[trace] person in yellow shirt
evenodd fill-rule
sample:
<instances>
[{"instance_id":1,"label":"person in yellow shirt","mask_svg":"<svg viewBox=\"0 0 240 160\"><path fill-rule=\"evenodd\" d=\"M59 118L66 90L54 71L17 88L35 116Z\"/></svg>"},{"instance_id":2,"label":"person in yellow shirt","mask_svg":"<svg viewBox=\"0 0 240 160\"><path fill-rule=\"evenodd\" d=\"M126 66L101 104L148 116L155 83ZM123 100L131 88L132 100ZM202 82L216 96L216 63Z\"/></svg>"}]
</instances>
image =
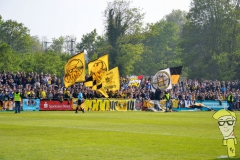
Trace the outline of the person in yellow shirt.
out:
<instances>
[{"instance_id":1,"label":"person in yellow shirt","mask_svg":"<svg viewBox=\"0 0 240 160\"><path fill-rule=\"evenodd\" d=\"M26 96L29 97L31 97L31 90L28 88L26 92Z\"/></svg>"},{"instance_id":2,"label":"person in yellow shirt","mask_svg":"<svg viewBox=\"0 0 240 160\"><path fill-rule=\"evenodd\" d=\"M47 94L45 90L43 88L41 92L41 97L42 99L46 99L47 98Z\"/></svg>"},{"instance_id":3,"label":"person in yellow shirt","mask_svg":"<svg viewBox=\"0 0 240 160\"><path fill-rule=\"evenodd\" d=\"M227 146L228 156L231 157L235 157L236 155L235 146L237 143L236 136L235 138L234 132L234 128L236 121L237 118L235 113L228 110L222 109L213 114L213 118L217 120L218 120L218 125L221 132L223 136L223 145L226 146Z\"/></svg>"}]
</instances>

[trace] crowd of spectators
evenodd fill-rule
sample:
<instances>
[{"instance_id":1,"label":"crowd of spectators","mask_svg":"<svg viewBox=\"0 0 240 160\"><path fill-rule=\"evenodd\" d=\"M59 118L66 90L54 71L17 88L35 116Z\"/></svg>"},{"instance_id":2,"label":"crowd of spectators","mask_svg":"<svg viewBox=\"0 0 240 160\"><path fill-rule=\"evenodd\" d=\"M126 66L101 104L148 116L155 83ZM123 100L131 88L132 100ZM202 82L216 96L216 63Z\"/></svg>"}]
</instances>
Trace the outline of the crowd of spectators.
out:
<instances>
[{"instance_id":1,"label":"crowd of spectators","mask_svg":"<svg viewBox=\"0 0 240 160\"><path fill-rule=\"evenodd\" d=\"M18 72L14 73L11 71L3 71L0 75L0 107L4 101L13 98L13 92L19 89L23 98L57 99L60 100L66 99L77 98L79 92L82 91L84 99L101 98L105 97L100 93L89 88L84 86L83 83L77 83L67 88L64 87L62 77L57 77L56 74L30 72L28 73L22 72ZM240 82L236 80L236 81L203 80L196 80L186 79L182 80L170 90L169 91L172 99L179 100L179 107L187 107L193 104L197 100L203 101L208 100L218 101L220 102L227 99L228 94L232 93L234 100L235 109L239 109L240 91ZM164 93L159 89L153 91L151 88L151 77L143 78L141 83L139 87L132 86L128 86L128 79L125 77L120 77L120 83L121 89L115 92L107 91L109 98L131 98L151 100L162 100Z\"/></svg>"}]
</instances>

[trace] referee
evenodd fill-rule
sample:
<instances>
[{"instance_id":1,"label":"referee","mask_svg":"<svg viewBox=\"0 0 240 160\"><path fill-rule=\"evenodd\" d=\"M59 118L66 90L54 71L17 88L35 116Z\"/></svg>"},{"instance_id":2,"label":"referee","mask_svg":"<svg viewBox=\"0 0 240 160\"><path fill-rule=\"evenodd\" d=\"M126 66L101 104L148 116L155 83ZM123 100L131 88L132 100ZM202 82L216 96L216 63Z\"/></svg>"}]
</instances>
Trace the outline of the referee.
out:
<instances>
[{"instance_id":1,"label":"referee","mask_svg":"<svg viewBox=\"0 0 240 160\"><path fill-rule=\"evenodd\" d=\"M78 112L79 105L80 107L83 101L83 95L81 90L80 88L78 95L78 100L76 109L75 113L79 113ZM84 113L84 108L82 108L82 112Z\"/></svg>"}]
</instances>

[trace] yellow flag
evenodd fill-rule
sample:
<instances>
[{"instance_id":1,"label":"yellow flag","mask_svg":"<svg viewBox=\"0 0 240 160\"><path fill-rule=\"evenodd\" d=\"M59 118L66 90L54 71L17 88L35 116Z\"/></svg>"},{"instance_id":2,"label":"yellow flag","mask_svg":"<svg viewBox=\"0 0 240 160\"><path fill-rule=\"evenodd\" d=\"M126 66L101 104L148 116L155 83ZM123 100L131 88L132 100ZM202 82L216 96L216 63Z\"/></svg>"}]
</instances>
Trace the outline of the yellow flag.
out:
<instances>
[{"instance_id":1,"label":"yellow flag","mask_svg":"<svg viewBox=\"0 0 240 160\"><path fill-rule=\"evenodd\" d=\"M108 54L106 54L102 56L95 60L88 63L88 69L90 77L88 78L84 84L86 87L93 87L93 88L93 90L95 90L96 86L94 85L96 85L100 83L101 80L103 75L107 72L109 67L108 60Z\"/></svg>"},{"instance_id":2,"label":"yellow flag","mask_svg":"<svg viewBox=\"0 0 240 160\"><path fill-rule=\"evenodd\" d=\"M67 88L72 85L76 83L77 82L84 82L85 80L85 59L84 52L82 52L75 55L69 59L65 66L65 70L64 83L65 87Z\"/></svg>"},{"instance_id":3,"label":"yellow flag","mask_svg":"<svg viewBox=\"0 0 240 160\"><path fill-rule=\"evenodd\" d=\"M105 97L107 97L109 96L105 96L107 91L115 91L120 89L120 78L119 74L118 67L116 67L112 69L105 74L104 75L102 78L100 85L97 85L97 91L101 92Z\"/></svg>"},{"instance_id":4,"label":"yellow flag","mask_svg":"<svg viewBox=\"0 0 240 160\"><path fill-rule=\"evenodd\" d=\"M178 67L174 67L170 68L171 77L172 83L173 84L178 84L182 70L182 67L184 66L180 66Z\"/></svg>"},{"instance_id":5,"label":"yellow flag","mask_svg":"<svg viewBox=\"0 0 240 160\"><path fill-rule=\"evenodd\" d=\"M92 61L88 63L88 69L89 75L91 75L98 72L102 70L108 71L109 67L108 60L108 54L106 54L102 56L97 59Z\"/></svg>"}]
</instances>

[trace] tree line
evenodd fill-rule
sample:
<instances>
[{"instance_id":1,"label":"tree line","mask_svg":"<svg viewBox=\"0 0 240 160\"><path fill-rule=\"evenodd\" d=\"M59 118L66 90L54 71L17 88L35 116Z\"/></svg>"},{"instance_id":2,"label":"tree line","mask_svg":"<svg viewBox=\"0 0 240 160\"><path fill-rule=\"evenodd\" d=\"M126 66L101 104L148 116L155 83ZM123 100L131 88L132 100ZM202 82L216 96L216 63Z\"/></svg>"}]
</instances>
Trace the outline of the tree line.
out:
<instances>
[{"instance_id":1,"label":"tree line","mask_svg":"<svg viewBox=\"0 0 240 160\"><path fill-rule=\"evenodd\" d=\"M240 63L240 21L239 0L192 0L190 6L189 12L178 10L174 10L155 23L145 24L143 22L145 13L139 8L132 6L131 1L125 0L116 0L109 2L103 13L105 28L105 34L99 35L96 29L83 35L80 42L75 45L75 52L85 50L89 61L93 60L107 53L109 54L109 60L110 68L118 66L121 75L146 75L151 76L161 69L183 65L183 71L182 76L194 79L210 79L227 80L240 79L239 71ZM21 23L11 20L4 20L0 15L0 70L19 71L23 71L28 72L32 71L50 73L55 73L59 76L64 75L64 66L73 53L68 51L65 42L70 40L68 36L64 37L54 38L50 46L46 49L43 44L37 36L31 36L28 28Z\"/></svg>"}]
</instances>

